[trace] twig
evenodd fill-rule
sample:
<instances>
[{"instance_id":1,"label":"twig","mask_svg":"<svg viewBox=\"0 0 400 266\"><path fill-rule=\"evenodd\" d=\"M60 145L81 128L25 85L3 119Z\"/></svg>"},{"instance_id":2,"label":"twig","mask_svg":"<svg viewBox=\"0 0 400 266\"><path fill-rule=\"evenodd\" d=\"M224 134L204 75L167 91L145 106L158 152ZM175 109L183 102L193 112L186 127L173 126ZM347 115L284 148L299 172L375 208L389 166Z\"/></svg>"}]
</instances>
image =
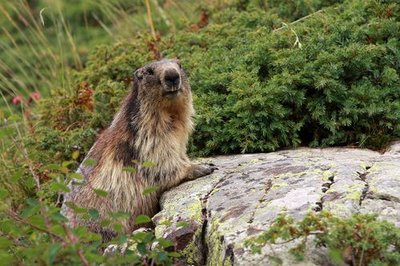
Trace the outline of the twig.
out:
<instances>
[{"instance_id":1,"label":"twig","mask_svg":"<svg viewBox=\"0 0 400 266\"><path fill-rule=\"evenodd\" d=\"M273 243L276 245L280 245L285 244L300 238L301 236L297 237L294 237L285 241L284 241L277 243ZM319 235L325 233L322 231L316 231L314 232L309 232L307 235L303 236L306 240L307 238L307 236L310 235Z\"/></svg>"},{"instance_id":2,"label":"twig","mask_svg":"<svg viewBox=\"0 0 400 266\"><path fill-rule=\"evenodd\" d=\"M324 9L320 9L322 10L319 10L306 16L299 19L290 23L289 24L289 25L293 25L309 18L310 17L323 12L326 10ZM287 27L287 24L286 23L282 23L285 25L272 31L273 32L277 32Z\"/></svg>"},{"instance_id":3,"label":"twig","mask_svg":"<svg viewBox=\"0 0 400 266\"><path fill-rule=\"evenodd\" d=\"M166 25L170 28L172 28L172 32L175 32L175 25L172 23L170 21L165 13L165 12L161 6L159 5L157 0L152 0L154 6L155 6L158 11L158 12L164 21Z\"/></svg>"},{"instance_id":4,"label":"twig","mask_svg":"<svg viewBox=\"0 0 400 266\"><path fill-rule=\"evenodd\" d=\"M19 216L18 214L10 210L6 210L5 212L8 216L16 221L29 226L32 228L37 230L48 234L57 239L61 241L62 239L63 238L54 233L44 228L42 228L33 224Z\"/></svg>"},{"instance_id":5,"label":"twig","mask_svg":"<svg viewBox=\"0 0 400 266\"><path fill-rule=\"evenodd\" d=\"M62 226L67 236L70 243L74 244L78 243L77 239L72 233L66 225L65 223L62 223ZM83 265L88 266L90 265L88 261L84 255L81 249L79 247L76 251Z\"/></svg>"},{"instance_id":6,"label":"twig","mask_svg":"<svg viewBox=\"0 0 400 266\"><path fill-rule=\"evenodd\" d=\"M45 24L43 16L43 12L44 12L46 8L42 8L40 11L39 15L40 17L41 22L43 27L45 26Z\"/></svg>"},{"instance_id":7,"label":"twig","mask_svg":"<svg viewBox=\"0 0 400 266\"><path fill-rule=\"evenodd\" d=\"M109 29L105 23L104 24L102 20L101 22L101 19L94 13L92 13L93 18L97 21L100 25L110 36L114 36L113 32Z\"/></svg>"},{"instance_id":8,"label":"twig","mask_svg":"<svg viewBox=\"0 0 400 266\"><path fill-rule=\"evenodd\" d=\"M291 28L290 28L288 24L284 23L283 24L284 26L290 29L293 34L295 35L296 39L294 44L293 45L294 48L296 45L301 49L302 49L302 45L296 32Z\"/></svg>"},{"instance_id":9,"label":"twig","mask_svg":"<svg viewBox=\"0 0 400 266\"><path fill-rule=\"evenodd\" d=\"M151 14L151 10L149 0L145 0L146 7L147 13L147 17L148 21L151 31L152 36L155 42L157 39L157 38L153 22Z\"/></svg>"},{"instance_id":10,"label":"twig","mask_svg":"<svg viewBox=\"0 0 400 266\"><path fill-rule=\"evenodd\" d=\"M41 186L40 181L40 177L36 174L32 160L29 158L28 153L25 147L21 144L16 142L16 141L13 137L12 139L16 147L19 149L28 165L29 170L33 177L36 183L36 189L39 203L40 211L40 212L43 217L45 225L47 229L51 228L51 223L48 217L47 212L45 208L42 203L43 201L41 196L40 193ZM54 238L54 237L51 233L50 235Z\"/></svg>"}]
</instances>

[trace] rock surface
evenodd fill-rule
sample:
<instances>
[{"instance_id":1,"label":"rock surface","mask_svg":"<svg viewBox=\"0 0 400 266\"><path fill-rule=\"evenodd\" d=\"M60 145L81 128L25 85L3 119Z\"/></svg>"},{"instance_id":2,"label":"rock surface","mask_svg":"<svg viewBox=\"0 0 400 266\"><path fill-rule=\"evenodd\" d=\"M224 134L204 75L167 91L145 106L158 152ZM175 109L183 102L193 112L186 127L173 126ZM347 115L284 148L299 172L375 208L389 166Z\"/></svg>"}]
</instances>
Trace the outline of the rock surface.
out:
<instances>
[{"instance_id":1,"label":"rock surface","mask_svg":"<svg viewBox=\"0 0 400 266\"><path fill-rule=\"evenodd\" d=\"M335 148L319 149L301 148L294 150L286 150L265 154L234 155L211 158L203 161L214 163L219 169L211 175L181 185L163 194L161 202L162 211L153 218L156 225L156 234L175 240L185 252L189 264L200 265L272 265L267 255L272 255L270 247L265 247L260 255L253 255L244 245L246 239L267 229L280 213L284 212L296 219L300 219L310 211L328 210L337 215L345 217L355 213L375 213L381 218L389 221L400 227L400 142L391 146L389 150L382 154L371 150L344 148ZM329 261L321 252L313 251L301 265L329 265ZM284 259L284 265L295 265L290 256L285 255L290 245L275 245L273 252ZM165 221L170 221L173 226L165 226ZM187 226L179 227L183 222Z\"/></svg>"}]
</instances>

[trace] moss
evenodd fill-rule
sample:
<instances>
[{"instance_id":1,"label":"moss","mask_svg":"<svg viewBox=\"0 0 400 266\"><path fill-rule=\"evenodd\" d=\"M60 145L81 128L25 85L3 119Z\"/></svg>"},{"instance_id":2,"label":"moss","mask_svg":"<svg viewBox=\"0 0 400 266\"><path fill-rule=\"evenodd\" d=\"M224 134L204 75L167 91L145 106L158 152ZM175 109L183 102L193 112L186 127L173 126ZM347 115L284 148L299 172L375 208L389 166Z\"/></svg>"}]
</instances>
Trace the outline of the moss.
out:
<instances>
[{"instance_id":1,"label":"moss","mask_svg":"<svg viewBox=\"0 0 400 266\"><path fill-rule=\"evenodd\" d=\"M202 232L203 228L201 223L199 227L196 231L194 235L194 241L191 241L190 244L181 251L183 258L185 258L187 264L192 265L201 265L201 263L204 259L203 256L204 256L202 243L203 239Z\"/></svg>"},{"instance_id":2,"label":"moss","mask_svg":"<svg viewBox=\"0 0 400 266\"><path fill-rule=\"evenodd\" d=\"M362 195L362 192L365 186L364 184L355 184L350 187L349 188L350 191L349 192L346 196L346 199L352 200L359 201Z\"/></svg>"},{"instance_id":3,"label":"moss","mask_svg":"<svg viewBox=\"0 0 400 266\"><path fill-rule=\"evenodd\" d=\"M208 246L213 248L209 248L208 252L207 261L207 265L214 266L219 266L223 265L223 253L224 255L223 248L223 239L221 242L221 235L218 234L219 223L218 219L214 218L208 221L208 232L205 239Z\"/></svg>"},{"instance_id":4,"label":"moss","mask_svg":"<svg viewBox=\"0 0 400 266\"><path fill-rule=\"evenodd\" d=\"M323 171L322 174L322 180L325 181L332 181L330 180L333 176L334 178L334 173L332 171L326 170L327 171Z\"/></svg>"},{"instance_id":5,"label":"moss","mask_svg":"<svg viewBox=\"0 0 400 266\"><path fill-rule=\"evenodd\" d=\"M282 187L284 187L288 186L288 183L284 182L274 182L271 188L272 190L275 189Z\"/></svg>"}]
</instances>

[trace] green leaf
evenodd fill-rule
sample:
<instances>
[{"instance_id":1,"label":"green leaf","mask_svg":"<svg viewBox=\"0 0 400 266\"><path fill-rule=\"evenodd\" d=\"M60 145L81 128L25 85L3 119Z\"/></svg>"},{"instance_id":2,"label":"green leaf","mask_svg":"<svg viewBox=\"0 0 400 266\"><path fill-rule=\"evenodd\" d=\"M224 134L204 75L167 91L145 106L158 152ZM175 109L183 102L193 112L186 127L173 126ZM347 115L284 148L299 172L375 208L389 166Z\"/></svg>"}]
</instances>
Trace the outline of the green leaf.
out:
<instances>
[{"instance_id":1,"label":"green leaf","mask_svg":"<svg viewBox=\"0 0 400 266\"><path fill-rule=\"evenodd\" d=\"M1 128L0 131L0 139L3 138L10 136L14 133L14 129L10 127L4 127L6 128Z\"/></svg>"},{"instance_id":2,"label":"green leaf","mask_svg":"<svg viewBox=\"0 0 400 266\"><path fill-rule=\"evenodd\" d=\"M74 161L63 161L62 163L62 167L65 168L69 167L70 165L74 164Z\"/></svg>"},{"instance_id":3,"label":"green leaf","mask_svg":"<svg viewBox=\"0 0 400 266\"><path fill-rule=\"evenodd\" d=\"M11 114L13 115L9 116L7 120L9 121L7 122L16 122L20 120L21 118L21 116L16 114Z\"/></svg>"},{"instance_id":4,"label":"green leaf","mask_svg":"<svg viewBox=\"0 0 400 266\"><path fill-rule=\"evenodd\" d=\"M112 226L113 230L118 233L122 232L123 228L123 225L119 223L114 223Z\"/></svg>"},{"instance_id":5,"label":"green leaf","mask_svg":"<svg viewBox=\"0 0 400 266\"><path fill-rule=\"evenodd\" d=\"M100 216L99 212L98 211L98 210L92 208L88 210L88 212L91 218L94 219L98 219Z\"/></svg>"},{"instance_id":6,"label":"green leaf","mask_svg":"<svg viewBox=\"0 0 400 266\"><path fill-rule=\"evenodd\" d=\"M7 248L7 249L13 244L12 241L11 241L4 237L0 236L0 249Z\"/></svg>"},{"instance_id":7,"label":"green leaf","mask_svg":"<svg viewBox=\"0 0 400 266\"><path fill-rule=\"evenodd\" d=\"M116 212L113 212L109 213L110 217L114 218L115 219L128 219L130 216L130 214L126 212L120 211Z\"/></svg>"},{"instance_id":8,"label":"green leaf","mask_svg":"<svg viewBox=\"0 0 400 266\"><path fill-rule=\"evenodd\" d=\"M136 225L143 224L151 222L151 220L149 216L145 215L138 215L135 219L135 223Z\"/></svg>"},{"instance_id":9,"label":"green leaf","mask_svg":"<svg viewBox=\"0 0 400 266\"><path fill-rule=\"evenodd\" d=\"M72 179L83 180L84 178L84 176L82 174L78 173L74 172L76 173L70 173L69 175L70 179Z\"/></svg>"},{"instance_id":10,"label":"green leaf","mask_svg":"<svg viewBox=\"0 0 400 266\"><path fill-rule=\"evenodd\" d=\"M157 240L162 247L165 248L169 248L167 247L173 246L173 242L170 240L162 238L161 238L157 239Z\"/></svg>"},{"instance_id":11,"label":"green leaf","mask_svg":"<svg viewBox=\"0 0 400 266\"><path fill-rule=\"evenodd\" d=\"M146 255L147 251L146 244L144 243L138 243L137 245L137 249L141 255Z\"/></svg>"},{"instance_id":12,"label":"green leaf","mask_svg":"<svg viewBox=\"0 0 400 266\"><path fill-rule=\"evenodd\" d=\"M83 161L83 165L87 166L91 167L89 166L94 166L96 164L96 160L95 160L91 158L87 158Z\"/></svg>"},{"instance_id":13,"label":"green leaf","mask_svg":"<svg viewBox=\"0 0 400 266\"><path fill-rule=\"evenodd\" d=\"M66 221L66 218L59 212L55 212L57 213L53 213L51 216L51 219L56 222L62 222Z\"/></svg>"},{"instance_id":14,"label":"green leaf","mask_svg":"<svg viewBox=\"0 0 400 266\"><path fill-rule=\"evenodd\" d=\"M48 252L48 259L49 265L52 265L55 259L57 254L61 248L61 245L57 243L53 243L55 244L51 244Z\"/></svg>"},{"instance_id":15,"label":"green leaf","mask_svg":"<svg viewBox=\"0 0 400 266\"><path fill-rule=\"evenodd\" d=\"M78 207L74 202L65 202L64 204L68 207L72 209L74 212L78 214L87 213L87 209L85 208Z\"/></svg>"},{"instance_id":16,"label":"green leaf","mask_svg":"<svg viewBox=\"0 0 400 266\"><path fill-rule=\"evenodd\" d=\"M132 236L132 239L138 242L143 242L147 235L147 232L142 232L138 231L140 232L134 232Z\"/></svg>"},{"instance_id":17,"label":"green leaf","mask_svg":"<svg viewBox=\"0 0 400 266\"><path fill-rule=\"evenodd\" d=\"M179 227L180 227L184 228L189 226L189 223L186 221L179 221L181 222L177 222L176 226Z\"/></svg>"},{"instance_id":18,"label":"green leaf","mask_svg":"<svg viewBox=\"0 0 400 266\"><path fill-rule=\"evenodd\" d=\"M177 258L181 257L181 254L177 252L169 252L168 255L170 257Z\"/></svg>"},{"instance_id":19,"label":"green leaf","mask_svg":"<svg viewBox=\"0 0 400 266\"><path fill-rule=\"evenodd\" d=\"M156 191L158 187L154 186L150 186L146 188L145 188L142 194L145 196L152 193Z\"/></svg>"},{"instance_id":20,"label":"green leaf","mask_svg":"<svg viewBox=\"0 0 400 266\"><path fill-rule=\"evenodd\" d=\"M33 206L37 206L39 205L39 201L37 199L31 198L27 198L26 201L28 205Z\"/></svg>"},{"instance_id":21,"label":"green leaf","mask_svg":"<svg viewBox=\"0 0 400 266\"><path fill-rule=\"evenodd\" d=\"M123 167L122 170L130 173L135 173L138 171L133 167Z\"/></svg>"},{"instance_id":22,"label":"green leaf","mask_svg":"<svg viewBox=\"0 0 400 266\"><path fill-rule=\"evenodd\" d=\"M171 221L166 219L167 220L162 220L164 221L160 222L160 225L164 225L168 227L172 225L172 222Z\"/></svg>"},{"instance_id":23,"label":"green leaf","mask_svg":"<svg viewBox=\"0 0 400 266\"><path fill-rule=\"evenodd\" d=\"M123 245L121 244L127 243L129 238L125 235L120 235L118 238L117 242L119 243L117 244Z\"/></svg>"},{"instance_id":24,"label":"green leaf","mask_svg":"<svg viewBox=\"0 0 400 266\"><path fill-rule=\"evenodd\" d=\"M61 168L61 166L57 164L49 164L41 168L44 170L60 170Z\"/></svg>"},{"instance_id":25,"label":"green leaf","mask_svg":"<svg viewBox=\"0 0 400 266\"><path fill-rule=\"evenodd\" d=\"M142 163L142 166L145 167L154 167L156 164L152 162L148 161L146 161Z\"/></svg>"},{"instance_id":26,"label":"green leaf","mask_svg":"<svg viewBox=\"0 0 400 266\"><path fill-rule=\"evenodd\" d=\"M93 189L96 194L102 197L106 197L108 194L108 192L100 189Z\"/></svg>"},{"instance_id":27,"label":"green leaf","mask_svg":"<svg viewBox=\"0 0 400 266\"><path fill-rule=\"evenodd\" d=\"M51 183L50 187L50 191L55 192L70 192L70 190L68 186L63 183L59 182L55 182Z\"/></svg>"},{"instance_id":28,"label":"green leaf","mask_svg":"<svg viewBox=\"0 0 400 266\"><path fill-rule=\"evenodd\" d=\"M77 150L75 150L74 152L73 150L72 156L71 156L73 160L77 160L79 158L80 154L81 153Z\"/></svg>"},{"instance_id":29,"label":"green leaf","mask_svg":"<svg viewBox=\"0 0 400 266\"><path fill-rule=\"evenodd\" d=\"M156 259L158 263L164 262L168 260L168 257L166 252L162 251L158 252L156 255Z\"/></svg>"},{"instance_id":30,"label":"green leaf","mask_svg":"<svg viewBox=\"0 0 400 266\"><path fill-rule=\"evenodd\" d=\"M104 219L100 221L100 225L103 227L106 227L110 225L111 223L111 221L106 219Z\"/></svg>"}]
</instances>

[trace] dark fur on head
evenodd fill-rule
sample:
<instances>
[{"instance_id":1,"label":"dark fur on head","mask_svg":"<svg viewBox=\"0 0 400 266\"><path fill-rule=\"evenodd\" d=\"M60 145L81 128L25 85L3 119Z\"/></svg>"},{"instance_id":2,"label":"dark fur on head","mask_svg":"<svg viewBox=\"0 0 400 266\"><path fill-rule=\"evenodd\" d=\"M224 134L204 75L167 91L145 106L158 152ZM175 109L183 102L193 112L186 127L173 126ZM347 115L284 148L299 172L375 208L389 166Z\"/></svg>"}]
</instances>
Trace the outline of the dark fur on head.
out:
<instances>
[{"instance_id":1,"label":"dark fur on head","mask_svg":"<svg viewBox=\"0 0 400 266\"><path fill-rule=\"evenodd\" d=\"M151 216L156 213L158 201L162 192L177 185L183 181L193 179L211 173L213 169L207 166L191 164L186 154L186 145L193 126L192 117L194 113L190 86L185 73L182 69L178 60L161 60L147 65L135 71L131 91L123 102L120 110L115 116L110 126L99 137L86 157L96 160L96 165L88 167L83 164L77 169L85 178L85 182L72 181L69 185L72 191L65 195L64 202L72 202L81 207L88 208L95 208L100 212L101 218L105 218L109 212L123 211L130 213L130 218L124 223L125 231L130 232L136 228L133 221L138 214L145 214ZM62 212L68 219L72 226L85 225L98 232L102 232L104 238L108 239L114 235L112 231L99 225L98 221L84 221L63 203ZM151 186L157 187L157 191L146 196L143 195L144 189ZM107 197L101 197L95 193L93 189L100 189L108 192ZM144 167L140 164L147 161L153 162L156 166L150 167ZM134 167L137 172L125 171L126 167Z\"/></svg>"}]
</instances>

